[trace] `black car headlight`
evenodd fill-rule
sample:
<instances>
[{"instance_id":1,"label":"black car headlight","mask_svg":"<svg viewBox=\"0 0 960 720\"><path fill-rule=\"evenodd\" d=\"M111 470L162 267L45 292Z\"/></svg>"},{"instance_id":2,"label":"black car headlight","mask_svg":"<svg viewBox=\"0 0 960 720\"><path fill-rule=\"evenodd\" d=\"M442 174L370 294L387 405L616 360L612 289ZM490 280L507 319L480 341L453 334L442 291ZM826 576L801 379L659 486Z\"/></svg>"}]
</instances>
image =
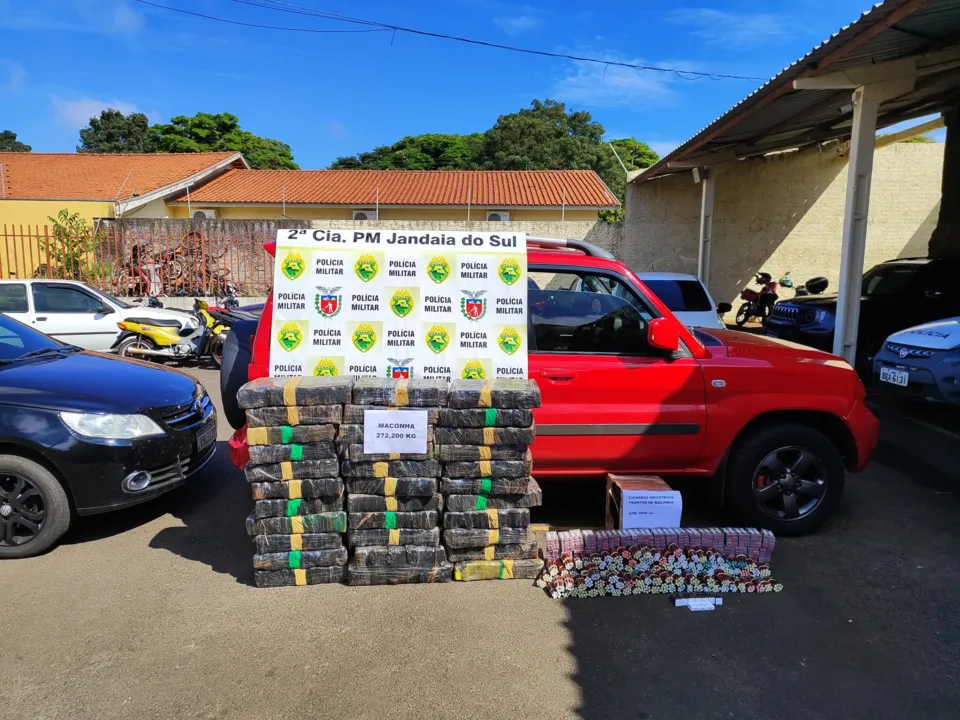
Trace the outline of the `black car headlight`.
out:
<instances>
[{"instance_id":1,"label":"black car headlight","mask_svg":"<svg viewBox=\"0 0 960 720\"><path fill-rule=\"evenodd\" d=\"M157 423L147 416L138 414L128 415L114 414L80 413L62 411L58 414L63 423L73 432L80 436L100 439L123 440L130 440L145 437L163 435L164 431Z\"/></svg>"}]
</instances>

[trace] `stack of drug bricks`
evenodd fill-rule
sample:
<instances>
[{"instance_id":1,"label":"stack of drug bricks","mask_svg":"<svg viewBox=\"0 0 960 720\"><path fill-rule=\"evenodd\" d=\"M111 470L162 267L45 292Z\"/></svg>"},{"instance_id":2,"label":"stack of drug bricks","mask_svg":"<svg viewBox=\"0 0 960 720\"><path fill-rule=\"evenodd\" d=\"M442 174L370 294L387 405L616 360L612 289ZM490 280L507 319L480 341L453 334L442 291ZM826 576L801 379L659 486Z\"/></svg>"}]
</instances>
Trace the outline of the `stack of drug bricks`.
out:
<instances>
[{"instance_id":1,"label":"stack of drug bricks","mask_svg":"<svg viewBox=\"0 0 960 720\"><path fill-rule=\"evenodd\" d=\"M350 402L353 382L351 378L325 377L294 377L290 378L263 378L245 384L238 393L239 405L246 410L250 459L245 471L254 499L254 511L247 520L247 528L256 546L254 558L255 582L258 587L299 586L343 581L348 555L341 536L346 530L343 487L334 441L341 422L344 404Z\"/></svg>"},{"instance_id":2,"label":"stack of drug bricks","mask_svg":"<svg viewBox=\"0 0 960 720\"><path fill-rule=\"evenodd\" d=\"M436 434L439 456L443 463L441 491L445 498L443 539L454 568L454 579L462 581L537 577L543 566L536 544L529 535L530 508L541 505L542 495L539 486L531 476L532 460L529 448L535 437L532 409L540 406L540 392L535 382L530 380L498 379L494 380L457 380L452 383L447 408L441 408Z\"/></svg>"},{"instance_id":3,"label":"stack of drug bricks","mask_svg":"<svg viewBox=\"0 0 960 720\"><path fill-rule=\"evenodd\" d=\"M366 585L444 582L452 579L452 568L440 543L439 515L442 509L442 498L437 491L441 465L434 457L434 429L441 407L447 403L448 383L444 380L358 378L354 384L352 404L347 405L337 441L342 473L346 483L349 533L348 540L352 553L347 579L349 585ZM364 452L364 417L367 410L391 410L401 414L415 410L426 411L428 424L427 451L421 454L369 454Z\"/></svg>"}]
</instances>

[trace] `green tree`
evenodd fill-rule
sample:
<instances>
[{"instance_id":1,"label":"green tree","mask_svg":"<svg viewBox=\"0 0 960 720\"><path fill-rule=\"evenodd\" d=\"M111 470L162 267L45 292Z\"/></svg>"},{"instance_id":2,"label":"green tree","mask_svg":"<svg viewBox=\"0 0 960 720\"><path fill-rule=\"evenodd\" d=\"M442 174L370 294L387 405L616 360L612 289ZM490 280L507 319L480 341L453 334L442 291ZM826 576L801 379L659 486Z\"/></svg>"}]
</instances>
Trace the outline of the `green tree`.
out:
<instances>
[{"instance_id":1,"label":"green tree","mask_svg":"<svg viewBox=\"0 0 960 720\"><path fill-rule=\"evenodd\" d=\"M148 118L142 113L131 113L127 116L115 109L102 110L100 117L91 117L89 126L80 130L80 143L77 147L78 152L99 153L149 153L156 152L156 144L150 130Z\"/></svg>"},{"instance_id":2,"label":"green tree","mask_svg":"<svg viewBox=\"0 0 960 720\"><path fill-rule=\"evenodd\" d=\"M9 130L0 131L0 152L30 152L32 147L17 140L17 133Z\"/></svg>"},{"instance_id":3,"label":"green tree","mask_svg":"<svg viewBox=\"0 0 960 720\"><path fill-rule=\"evenodd\" d=\"M258 169L298 169L289 146L278 140L260 137L240 128L238 117L228 113L211 114L199 113L191 117L179 116L172 118L170 123L153 125L151 129L159 152L237 151L242 153L251 167Z\"/></svg>"},{"instance_id":4,"label":"green tree","mask_svg":"<svg viewBox=\"0 0 960 720\"><path fill-rule=\"evenodd\" d=\"M52 233L47 237L39 239L40 249L52 261L47 273L53 277L82 279L84 270L89 267L91 254L95 255L100 245L101 237L78 212L71 213L65 208L58 212L57 218L48 216Z\"/></svg>"},{"instance_id":5,"label":"green tree","mask_svg":"<svg viewBox=\"0 0 960 720\"><path fill-rule=\"evenodd\" d=\"M392 145L376 147L374 150L353 156L340 157L332 163L331 169L398 169L421 170L446 169L473 169L479 166L483 149L483 136L480 132L469 135L443 134L428 134L406 137Z\"/></svg>"},{"instance_id":6,"label":"green tree","mask_svg":"<svg viewBox=\"0 0 960 720\"><path fill-rule=\"evenodd\" d=\"M611 144L620 158L629 170L636 170L652 166L660 159L659 155L645 143L632 138L625 138L611 141Z\"/></svg>"}]
</instances>

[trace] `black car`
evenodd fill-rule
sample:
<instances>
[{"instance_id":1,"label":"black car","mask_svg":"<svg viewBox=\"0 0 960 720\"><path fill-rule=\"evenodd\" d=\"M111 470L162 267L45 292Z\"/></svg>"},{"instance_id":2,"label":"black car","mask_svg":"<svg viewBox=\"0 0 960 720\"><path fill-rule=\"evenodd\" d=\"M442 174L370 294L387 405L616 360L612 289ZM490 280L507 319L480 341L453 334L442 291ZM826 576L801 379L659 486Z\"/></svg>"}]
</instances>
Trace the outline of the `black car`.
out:
<instances>
[{"instance_id":1,"label":"black car","mask_svg":"<svg viewBox=\"0 0 960 720\"><path fill-rule=\"evenodd\" d=\"M73 514L86 515L113 510L149 500L179 485L205 465L216 451L216 413L204 388L188 375L143 362L108 356L61 343L6 316L0 314L0 559L34 556L52 546L68 530Z\"/></svg>"},{"instance_id":2,"label":"black car","mask_svg":"<svg viewBox=\"0 0 960 720\"><path fill-rule=\"evenodd\" d=\"M925 322L960 315L960 258L903 258L888 261L872 268L863 276L858 333L857 368L864 378L872 375L872 359L891 333ZM837 301L837 294L798 297L782 301L775 305L765 327L765 334L832 352Z\"/></svg>"}]
</instances>

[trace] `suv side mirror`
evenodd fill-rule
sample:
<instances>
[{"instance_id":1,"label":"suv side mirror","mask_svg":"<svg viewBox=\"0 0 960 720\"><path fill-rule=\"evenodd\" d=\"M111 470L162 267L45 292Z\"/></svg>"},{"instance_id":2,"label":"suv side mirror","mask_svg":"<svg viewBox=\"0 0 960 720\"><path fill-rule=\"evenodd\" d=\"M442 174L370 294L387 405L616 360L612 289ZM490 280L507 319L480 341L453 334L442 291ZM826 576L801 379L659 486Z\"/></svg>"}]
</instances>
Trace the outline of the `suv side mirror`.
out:
<instances>
[{"instance_id":1,"label":"suv side mirror","mask_svg":"<svg viewBox=\"0 0 960 720\"><path fill-rule=\"evenodd\" d=\"M678 350L680 341L679 336L679 331L675 323L668 319L664 318L655 318L649 321L647 333L647 338L648 342L651 347L667 351L674 352Z\"/></svg>"},{"instance_id":2,"label":"suv side mirror","mask_svg":"<svg viewBox=\"0 0 960 720\"><path fill-rule=\"evenodd\" d=\"M722 315L732 311L733 308L731 303L726 302L722 302L717 304L717 310L718 314Z\"/></svg>"}]
</instances>

